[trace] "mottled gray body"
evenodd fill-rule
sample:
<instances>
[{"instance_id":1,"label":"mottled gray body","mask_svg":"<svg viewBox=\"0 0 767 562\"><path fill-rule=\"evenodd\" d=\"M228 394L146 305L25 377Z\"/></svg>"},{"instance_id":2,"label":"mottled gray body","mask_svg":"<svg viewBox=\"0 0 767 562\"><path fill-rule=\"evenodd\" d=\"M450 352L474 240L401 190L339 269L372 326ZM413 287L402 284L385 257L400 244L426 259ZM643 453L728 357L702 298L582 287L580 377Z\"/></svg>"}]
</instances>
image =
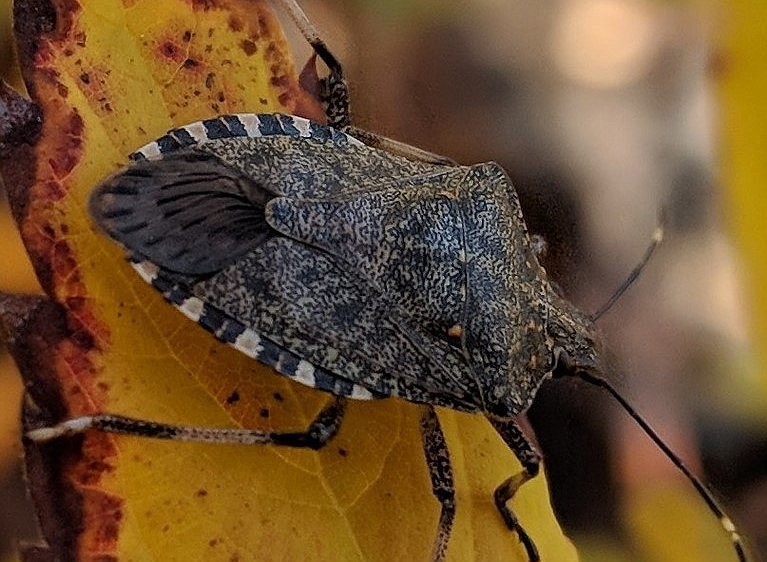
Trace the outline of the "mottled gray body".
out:
<instances>
[{"instance_id":1,"label":"mottled gray body","mask_svg":"<svg viewBox=\"0 0 767 562\"><path fill-rule=\"evenodd\" d=\"M409 400L506 417L524 411L554 364L553 340L546 334L554 295L529 245L517 198L507 174L496 164L441 166L417 162L331 136L304 138L283 133L259 138L226 137L165 153L160 161L139 161L101 186L94 194L93 207L97 220L138 258L151 260L205 304L316 367L380 396L399 396ZM189 177L205 177L189 206ZM215 262L190 265L189 255Z\"/></svg>"}]
</instances>

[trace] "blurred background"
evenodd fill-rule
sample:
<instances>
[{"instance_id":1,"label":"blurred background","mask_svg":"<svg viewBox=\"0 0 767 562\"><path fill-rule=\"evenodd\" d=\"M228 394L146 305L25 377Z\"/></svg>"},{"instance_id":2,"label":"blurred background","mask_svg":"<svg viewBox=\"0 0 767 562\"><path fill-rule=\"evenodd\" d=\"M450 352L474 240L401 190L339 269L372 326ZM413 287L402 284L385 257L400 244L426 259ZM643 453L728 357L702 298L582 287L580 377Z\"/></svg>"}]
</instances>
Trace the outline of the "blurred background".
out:
<instances>
[{"instance_id":1,"label":"blurred background","mask_svg":"<svg viewBox=\"0 0 767 562\"><path fill-rule=\"evenodd\" d=\"M351 85L355 124L448 156L462 163L496 160L507 169L519 192L529 229L547 240L546 269L568 298L586 311L596 311L639 260L656 225L659 208L666 209L667 240L634 287L599 323L609 351L610 378L677 452L709 480L747 536L753 551L767 560L767 380L763 352L767 336L767 231L761 217L767 212L765 146L767 138L767 66L767 5L761 0L311 0L302 4L345 66ZM529 414L546 461L556 513L585 561L733 560L710 513L673 467L608 399L573 380L546 385ZM33 520L21 482L18 418L20 383L9 358L0 346L0 560L12 560L16 541L34 536ZM0 292L39 292L0 191ZM0 0L0 74L21 88L12 57L8 0ZM678 545L691 533L711 533L714 548L697 556ZM310 55L300 38L286 25L299 67Z\"/></svg>"}]
</instances>

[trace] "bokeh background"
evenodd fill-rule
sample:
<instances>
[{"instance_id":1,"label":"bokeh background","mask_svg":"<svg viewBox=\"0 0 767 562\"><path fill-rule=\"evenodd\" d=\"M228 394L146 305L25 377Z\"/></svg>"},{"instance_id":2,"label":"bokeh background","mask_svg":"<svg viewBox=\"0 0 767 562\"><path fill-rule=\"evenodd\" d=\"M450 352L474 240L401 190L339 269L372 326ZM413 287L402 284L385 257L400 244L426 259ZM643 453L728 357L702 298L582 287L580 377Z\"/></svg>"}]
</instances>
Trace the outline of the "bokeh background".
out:
<instances>
[{"instance_id":1,"label":"bokeh background","mask_svg":"<svg viewBox=\"0 0 767 562\"><path fill-rule=\"evenodd\" d=\"M610 356L611 378L677 451L710 481L748 535L752 549L767 559L767 376L763 355L767 338L767 229L762 225L767 209L767 108L767 5L761 0L313 0L304 6L345 65L352 87L353 112L357 125L445 154L463 163L496 160L508 170L518 189L530 230L547 240L546 268L565 294L587 312L597 309L641 257L663 206L667 216L667 240L637 284L600 322ZM609 400L575 382L562 381L544 388L529 415L546 458L555 509L585 561L662 561L699 521L714 533L718 532L703 504L652 445ZM11 360L0 346L0 560L13 560L16 542L35 537L33 518L22 486L18 421L21 388ZM0 292L39 292L0 191ZM12 56L9 0L0 0L0 75L21 89ZM310 54L296 34L290 38L300 65Z\"/></svg>"}]
</instances>

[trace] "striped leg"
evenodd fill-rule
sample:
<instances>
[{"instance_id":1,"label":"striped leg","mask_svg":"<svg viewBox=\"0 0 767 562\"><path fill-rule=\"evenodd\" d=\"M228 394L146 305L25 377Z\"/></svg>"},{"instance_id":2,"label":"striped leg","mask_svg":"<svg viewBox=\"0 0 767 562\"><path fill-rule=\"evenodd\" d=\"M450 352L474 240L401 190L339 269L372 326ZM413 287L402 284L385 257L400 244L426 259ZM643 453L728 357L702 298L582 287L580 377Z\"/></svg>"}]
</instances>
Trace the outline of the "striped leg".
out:
<instances>
[{"instance_id":1,"label":"striped leg","mask_svg":"<svg viewBox=\"0 0 767 562\"><path fill-rule=\"evenodd\" d=\"M185 426L166 424L107 414L77 417L63 422L55 426L37 429L27 432L26 437L37 442L44 442L66 436L78 434L90 429L135 436L183 441L225 444L273 444L301 448L320 449L332 439L338 432L345 408L345 399L337 397L324 408L304 432L279 432L252 430Z\"/></svg>"},{"instance_id":2,"label":"striped leg","mask_svg":"<svg viewBox=\"0 0 767 562\"><path fill-rule=\"evenodd\" d=\"M407 144L387 137L351 126L349 91L341 63L331 52L316 29L295 0L277 0L290 17L316 54L329 67L329 75L321 81L321 99L326 105L327 124L343 131L369 146L397 154L413 160L444 165L455 165L454 161L448 158Z\"/></svg>"},{"instance_id":3,"label":"striped leg","mask_svg":"<svg viewBox=\"0 0 767 562\"><path fill-rule=\"evenodd\" d=\"M536 562L540 560L537 548L532 540L520 524L515 514L507 504L523 484L538 474L541 457L532 444L525 435L517 423L512 420L501 420L490 418L491 422L504 441L511 449L523 465L523 470L519 473L508 478L495 491L494 496L495 504L508 528L517 533L527 552L530 562Z\"/></svg>"},{"instance_id":4,"label":"striped leg","mask_svg":"<svg viewBox=\"0 0 767 562\"><path fill-rule=\"evenodd\" d=\"M433 407L427 405L421 420L421 429L425 456L429 470L433 493L441 505L441 509L437 533L432 552L432 562L440 562L444 559L455 513L455 493L448 449L437 417Z\"/></svg>"},{"instance_id":5,"label":"striped leg","mask_svg":"<svg viewBox=\"0 0 767 562\"><path fill-rule=\"evenodd\" d=\"M330 126L341 129L348 126L351 122L349 108L349 97L348 86L344 77L341 64L328 48L313 25L295 0L277 0L293 21L301 33L317 55L326 65L330 72L327 78L321 80L322 100L327 104L326 115Z\"/></svg>"}]
</instances>

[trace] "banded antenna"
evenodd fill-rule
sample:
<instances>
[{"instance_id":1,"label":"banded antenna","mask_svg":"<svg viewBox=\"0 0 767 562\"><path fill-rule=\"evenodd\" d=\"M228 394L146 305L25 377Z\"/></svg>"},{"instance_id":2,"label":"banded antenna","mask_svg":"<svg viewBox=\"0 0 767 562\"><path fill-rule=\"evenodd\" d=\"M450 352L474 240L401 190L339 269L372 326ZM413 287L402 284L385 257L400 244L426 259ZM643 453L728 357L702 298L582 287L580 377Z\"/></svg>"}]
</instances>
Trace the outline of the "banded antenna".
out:
<instances>
[{"instance_id":1,"label":"banded antenna","mask_svg":"<svg viewBox=\"0 0 767 562\"><path fill-rule=\"evenodd\" d=\"M606 302L595 312L588 317L594 323L612 308L612 307L633 284L642 272L663 240L665 227L665 214L662 209L659 213L658 223L654 231L650 242L642 258L627 277Z\"/></svg>"}]
</instances>

